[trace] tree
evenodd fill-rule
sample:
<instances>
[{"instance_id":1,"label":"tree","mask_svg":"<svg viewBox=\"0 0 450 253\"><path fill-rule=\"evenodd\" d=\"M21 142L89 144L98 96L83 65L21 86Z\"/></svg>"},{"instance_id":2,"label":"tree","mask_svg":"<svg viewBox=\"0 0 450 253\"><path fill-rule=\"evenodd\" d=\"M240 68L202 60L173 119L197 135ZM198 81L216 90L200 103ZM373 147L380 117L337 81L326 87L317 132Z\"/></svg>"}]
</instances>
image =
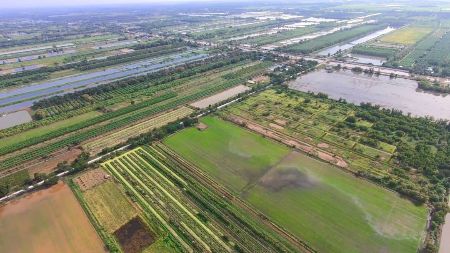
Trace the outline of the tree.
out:
<instances>
[{"instance_id":1,"label":"tree","mask_svg":"<svg viewBox=\"0 0 450 253\"><path fill-rule=\"evenodd\" d=\"M356 123L357 120L356 117L352 116L350 116L346 118L346 122L353 123L353 124Z\"/></svg>"},{"instance_id":2,"label":"tree","mask_svg":"<svg viewBox=\"0 0 450 253\"><path fill-rule=\"evenodd\" d=\"M58 178L57 176L53 176L44 181L44 186L48 187L53 185L57 184L59 179Z\"/></svg>"},{"instance_id":3,"label":"tree","mask_svg":"<svg viewBox=\"0 0 450 253\"><path fill-rule=\"evenodd\" d=\"M44 173L35 173L34 176L34 180L38 182L46 179L47 175Z\"/></svg>"}]
</instances>

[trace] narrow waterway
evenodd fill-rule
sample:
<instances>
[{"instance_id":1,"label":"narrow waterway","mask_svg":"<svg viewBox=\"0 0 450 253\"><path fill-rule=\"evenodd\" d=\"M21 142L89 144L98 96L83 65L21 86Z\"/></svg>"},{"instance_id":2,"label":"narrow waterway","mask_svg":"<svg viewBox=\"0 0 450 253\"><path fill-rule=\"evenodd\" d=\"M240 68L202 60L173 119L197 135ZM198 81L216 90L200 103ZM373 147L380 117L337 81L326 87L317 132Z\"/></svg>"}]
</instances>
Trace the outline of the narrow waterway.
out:
<instances>
[{"instance_id":1,"label":"narrow waterway","mask_svg":"<svg viewBox=\"0 0 450 253\"><path fill-rule=\"evenodd\" d=\"M197 60L206 58L208 54L194 53L191 51L185 52L141 61L90 73L66 77L38 84L34 84L23 87L0 91L0 113L4 113L16 111L30 106L36 101L52 96L56 94L60 95L82 89L95 86L107 82L130 76L137 76L158 71L159 70Z\"/></svg>"},{"instance_id":2,"label":"narrow waterway","mask_svg":"<svg viewBox=\"0 0 450 253\"><path fill-rule=\"evenodd\" d=\"M347 43L341 44L331 47L330 47L319 52L318 55L325 56L329 55L333 55L341 51L344 51L350 49L355 46L359 44L361 44L376 38L383 35L391 32L395 30L395 28L389 27L386 28L375 32L358 39Z\"/></svg>"}]
</instances>

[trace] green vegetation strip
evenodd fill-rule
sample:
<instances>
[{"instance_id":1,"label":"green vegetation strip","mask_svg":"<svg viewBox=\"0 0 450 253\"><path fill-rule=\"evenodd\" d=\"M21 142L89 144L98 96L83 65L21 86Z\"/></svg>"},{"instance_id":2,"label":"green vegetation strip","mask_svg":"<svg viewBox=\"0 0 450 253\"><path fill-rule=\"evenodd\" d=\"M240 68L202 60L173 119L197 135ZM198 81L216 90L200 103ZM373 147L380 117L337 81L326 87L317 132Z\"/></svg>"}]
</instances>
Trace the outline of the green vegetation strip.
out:
<instances>
[{"instance_id":1,"label":"green vegetation strip","mask_svg":"<svg viewBox=\"0 0 450 253\"><path fill-rule=\"evenodd\" d=\"M397 51L396 49L383 47L379 47L371 45L360 45L362 46L357 46L352 49L352 53L357 54L373 56L378 57L383 57L388 58L394 56Z\"/></svg>"}]
</instances>

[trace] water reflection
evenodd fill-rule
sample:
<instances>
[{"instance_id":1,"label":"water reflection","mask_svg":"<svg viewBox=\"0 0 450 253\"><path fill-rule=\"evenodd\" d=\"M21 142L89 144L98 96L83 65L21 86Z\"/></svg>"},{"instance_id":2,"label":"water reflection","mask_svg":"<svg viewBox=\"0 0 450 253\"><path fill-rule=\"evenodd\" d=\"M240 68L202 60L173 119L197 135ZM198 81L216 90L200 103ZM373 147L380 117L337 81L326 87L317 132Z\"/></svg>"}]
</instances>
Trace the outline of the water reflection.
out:
<instances>
[{"instance_id":1,"label":"water reflection","mask_svg":"<svg viewBox=\"0 0 450 253\"><path fill-rule=\"evenodd\" d=\"M324 69L305 75L290 83L290 88L306 92L310 91L316 93L321 92L327 94L334 99L342 98L352 103L357 104L364 102L368 102L379 105L386 108L393 108L417 116L431 116L438 119L445 119L450 120L450 96L443 96L425 92L421 92L417 89L418 85L416 81L400 78L392 79L386 76L371 76L364 74L356 74L349 70L343 70L331 73L327 73Z\"/></svg>"}]
</instances>

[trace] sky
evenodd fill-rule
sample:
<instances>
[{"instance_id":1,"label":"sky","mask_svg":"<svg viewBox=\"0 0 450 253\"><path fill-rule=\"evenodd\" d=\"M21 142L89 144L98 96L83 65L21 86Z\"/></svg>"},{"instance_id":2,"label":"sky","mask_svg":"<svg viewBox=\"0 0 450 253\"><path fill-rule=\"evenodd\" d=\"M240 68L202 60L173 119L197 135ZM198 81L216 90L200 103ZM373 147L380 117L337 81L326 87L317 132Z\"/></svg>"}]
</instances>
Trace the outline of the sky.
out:
<instances>
[{"instance_id":1,"label":"sky","mask_svg":"<svg viewBox=\"0 0 450 253\"><path fill-rule=\"evenodd\" d=\"M0 4L1 8L24 8L47 7L74 6L98 5L111 4L124 4L147 3L175 3L198 2L218 2L216 1L225 2L235 2L238 0L18 0L14 1L8 0L0 0Z\"/></svg>"}]
</instances>

